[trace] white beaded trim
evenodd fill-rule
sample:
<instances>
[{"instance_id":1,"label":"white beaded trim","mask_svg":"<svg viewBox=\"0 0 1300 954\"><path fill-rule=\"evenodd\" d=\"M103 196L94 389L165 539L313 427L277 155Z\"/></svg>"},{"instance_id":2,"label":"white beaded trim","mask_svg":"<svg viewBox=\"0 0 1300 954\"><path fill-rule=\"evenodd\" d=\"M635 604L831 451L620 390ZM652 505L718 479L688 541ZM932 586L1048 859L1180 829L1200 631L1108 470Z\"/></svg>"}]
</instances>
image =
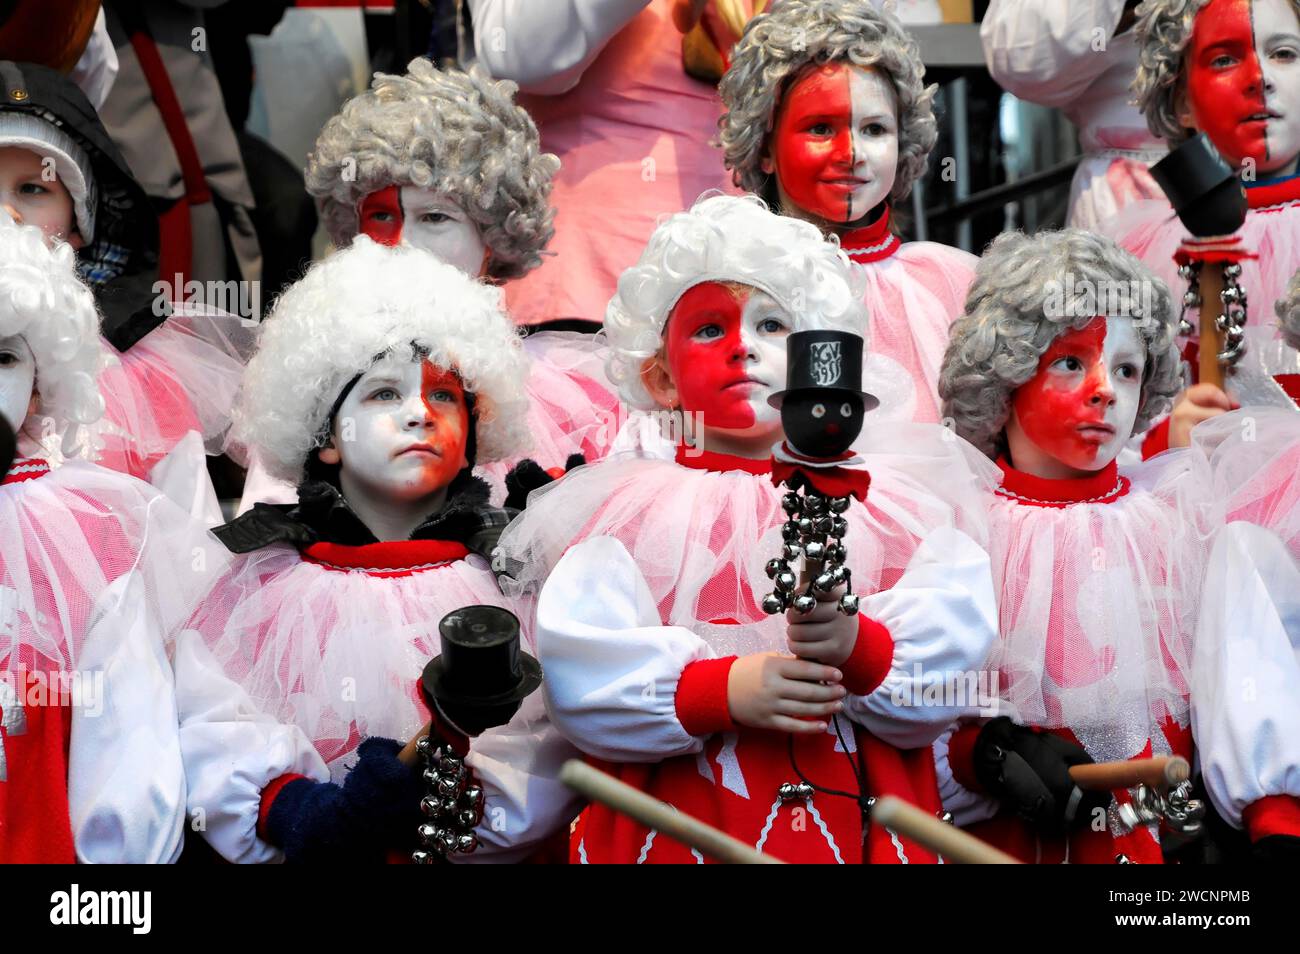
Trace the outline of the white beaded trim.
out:
<instances>
[{"instance_id":1,"label":"white beaded trim","mask_svg":"<svg viewBox=\"0 0 1300 954\"><path fill-rule=\"evenodd\" d=\"M1021 495L1001 487L996 488L995 493L1002 496L1022 502L1033 504L1050 506L1057 505L1069 505L1081 503L1093 503L1104 502L1122 493L1125 478L1121 476L1114 487L1101 496L1080 500L1041 500Z\"/></svg>"},{"instance_id":2,"label":"white beaded trim","mask_svg":"<svg viewBox=\"0 0 1300 954\"><path fill-rule=\"evenodd\" d=\"M407 567L358 567L337 565L315 557L310 557L308 561L326 568L341 571L353 571L371 574L400 573L411 573L446 566L458 561L456 560L447 560Z\"/></svg>"},{"instance_id":3,"label":"white beaded trim","mask_svg":"<svg viewBox=\"0 0 1300 954\"><path fill-rule=\"evenodd\" d=\"M891 235L882 242L877 245L864 247L842 247L842 250L849 256L874 254L884 250L894 243L901 243L897 236Z\"/></svg>"}]
</instances>

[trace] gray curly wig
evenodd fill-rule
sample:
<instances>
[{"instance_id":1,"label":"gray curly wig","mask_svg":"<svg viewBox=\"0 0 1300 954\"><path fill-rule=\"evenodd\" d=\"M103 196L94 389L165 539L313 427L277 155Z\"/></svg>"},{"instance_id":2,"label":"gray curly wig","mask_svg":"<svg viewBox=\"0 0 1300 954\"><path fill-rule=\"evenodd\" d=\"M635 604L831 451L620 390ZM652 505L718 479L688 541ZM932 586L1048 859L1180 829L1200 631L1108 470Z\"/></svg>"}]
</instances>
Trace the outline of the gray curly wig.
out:
<instances>
[{"instance_id":1,"label":"gray curly wig","mask_svg":"<svg viewBox=\"0 0 1300 954\"><path fill-rule=\"evenodd\" d=\"M1290 281L1283 298L1276 303L1275 309L1280 322L1282 338L1292 348L1300 352L1300 272L1297 272Z\"/></svg>"},{"instance_id":2,"label":"gray curly wig","mask_svg":"<svg viewBox=\"0 0 1300 954\"><path fill-rule=\"evenodd\" d=\"M771 11L753 18L733 51L731 65L720 81L719 91L727 111L719 122L726 164L738 186L773 201L769 175L760 167L781 99L792 82L807 65L841 61L882 70L894 84L899 108L899 154L896 178L890 195L895 204L909 196L913 183L924 174L938 135L932 103L937 87L923 85L925 71L916 42L892 13L879 10L864 0L783 0Z\"/></svg>"},{"instance_id":3,"label":"gray curly wig","mask_svg":"<svg viewBox=\"0 0 1300 954\"><path fill-rule=\"evenodd\" d=\"M1098 315L1128 315L1133 317L1147 353L1134 432L1142 432L1171 402L1184 383L1181 361L1175 341L1178 320L1167 286L1138 259L1111 240L1078 228L1027 235L1017 232L1003 233L993 241L979 261L963 313L953 325L938 383L946 417L952 420L956 432L993 459L1006 451L1005 430L1013 392L1035 376L1040 359L1056 338L1070 329L1083 328Z\"/></svg>"},{"instance_id":4,"label":"gray curly wig","mask_svg":"<svg viewBox=\"0 0 1300 954\"><path fill-rule=\"evenodd\" d=\"M1131 90L1152 134L1177 143L1189 138L1196 132L1183 126L1177 118L1176 100L1184 87L1184 54L1191 41L1196 17L1212 0L1144 0L1136 9L1137 19L1134 30L1139 51L1139 65ZM1300 0L1291 0L1292 5L1300 17Z\"/></svg>"},{"instance_id":5,"label":"gray curly wig","mask_svg":"<svg viewBox=\"0 0 1300 954\"><path fill-rule=\"evenodd\" d=\"M22 437L35 442L40 452L60 450L46 439L60 436L64 456L85 453L87 448L76 439L79 426L95 423L105 411L97 380L104 363L99 336L99 317L92 293L78 277L74 250L60 241L49 248L39 227L19 225L0 211L0 337L23 337L32 353L36 369L37 411L26 420L11 422ZM46 425L52 425L51 433L33 433Z\"/></svg>"},{"instance_id":6,"label":"gray curly wig","mask_svg":"<svg viewBox=\"0 0 1300 954\"><path fill-rule=\"evenodd\" d=\"M317 262L277 300L246 370L234 420L236 439L255 449L270 475L296 484L302 477L310 453L323 445L332 407L344 387L382 355L416 347L436 366L456 371L467 391L475 394L475 428L479 461L491 461L510 456L528 446L526 385L529 367L520 337L502 310L502 290L481 283L419 248L381 246L362 234L348 247Z\"/></svg>"},{"instance_id":7,"label":"gray curly wig","mask_svg":"<svg viewBox=\"0 0 1300 954\"><path fill-rule=\"evenodd\" d=\"M711 195L702 197L689 211L675 214L658 224L637 264L623 271L605 316L604 331L610 346L608 374L630 406L647 409L655 406L641 379L644 362L662 351L664 329L673 307L687 289L708 281L728 281L762 289L790 315L794 330L825 328L848 330L866 337L865 279L833 240L827 241L814 224L771 213L758 196Z\"/></svg>"},{"instance_id":8,"label":"gray curly wig","mask_svg":"<svg viewBox=\"0 0 1300 954\"><path fill-rule=\"evenodd\" d=\"M316 198L325 225L336 246L346 246L359 232L358 204L368 195L393 185L426 188L451 196L477 225L490 252L487 276L499 280L519 277L541 264L541 253L554 234L554 210L549 204L553 176L560 166L557 156L541 152L537 128L527 113L513 102L516 83L493 80L481 69L439 71L427 59L416 58L403 76L376 73L371 89L351 99L324 126L309 157L305 174L307 191Z\"/></svg>"}]
</instances>

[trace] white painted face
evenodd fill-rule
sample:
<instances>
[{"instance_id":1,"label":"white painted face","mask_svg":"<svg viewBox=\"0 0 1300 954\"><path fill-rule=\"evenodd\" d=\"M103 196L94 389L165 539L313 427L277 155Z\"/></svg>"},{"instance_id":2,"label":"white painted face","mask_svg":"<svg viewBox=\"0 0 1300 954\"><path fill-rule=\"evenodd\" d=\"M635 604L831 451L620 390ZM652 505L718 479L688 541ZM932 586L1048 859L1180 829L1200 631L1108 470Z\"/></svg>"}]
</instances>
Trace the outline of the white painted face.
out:
<instances>
[{"instance_id":1,"label":"white painted face","mask_svg":"<svg viewBox=\"0 0 1300 954\"><path fill-rule=\"evenodd\" d=\"M1131 437L1139 406L1146 353L1134 319L1127 317L1096 317L1088 326L1061 334L1041 357L1036 375L1014 392L1008 438L1016 468L1039 476L1054 477L1086 474L1101 470L1113 461Z\"/></svg>"},{"instance_id":2,"label":"white painted face","mask_svg":"<svg viewBox=\"0 0 1300 954\"><path fill-rule=\"evenodd\" d=\"M1290 0L1255 0L1253 11L1257 49L1263 72L1265 104L1273 117L1267 123L1268 154L1271 159L1265 172L1278 175L1297 173L1297 160L1300 155L1300 15Z\"/></svg>"},{"instance_id":3,"label":"white painted face","mask_svg":"<svg viewBox=\"0 0 1300 954\"><path fill-rule=\"evenodd\" d=\"M764 165L765 171L776 173L783 208L789 214L829 223L850 223L861 219L888 197L896 179L899 141L896 94L892 83L882 71L838 62L815 67L802 74L782 99Z\"/></svg>"},{"instance_id":4,"label":"white painted face","mask_svg":"<svg viewBox=\"0 0 1300 954\"><path fill-rule=\"evenodd\" d=\"M371 509L418 501L448 486L467 464L466 449L470 423L464 391L457 376L424 361L390 357L377 362L359 379L340 406L334 428L333 449L337 451L341 488L346 498L370 505ZM333 462L322 452L322 460Z\"/></svg>"},{"instance_id":5,"label":"white painted face","mask_svg":"<svg viewBox=\"0 0 1300 954\"><path fill-rule=\"evenodd\" d=\"M432 253L442 261L459 269L472 277L481 277L487 266L488 251L478 228L461 206L449 197L425 188L392 186L366 196L359 206L359 230L381 244L392 246L405 245L420 248Z\"/></svg>"},{"instance_id":6,"label":"white painted face","mask_svg":"<svg viewBox=\"0 0 1300 954\"><path fill-rule=\"evenodd\" d=\"M25 339L20 336L0 337L0 413L8 422L15 432L22 428L28 415L34 392L36 369L34 357Z\"/></svg>"}]
</instances>

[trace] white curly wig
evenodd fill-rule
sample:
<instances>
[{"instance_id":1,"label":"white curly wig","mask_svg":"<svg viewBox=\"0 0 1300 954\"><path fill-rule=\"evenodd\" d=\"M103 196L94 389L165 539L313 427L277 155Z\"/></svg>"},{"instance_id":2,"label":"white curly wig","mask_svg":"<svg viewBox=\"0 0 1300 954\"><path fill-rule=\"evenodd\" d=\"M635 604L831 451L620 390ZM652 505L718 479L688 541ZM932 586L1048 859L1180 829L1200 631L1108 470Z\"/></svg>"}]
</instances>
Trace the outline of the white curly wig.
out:
<instances>
[{"instance_id":1,"label":"white curly wig","mask_svg":"<svg viewBox=\"0 0 1300 954\"><path fill-rule=\"evenodd\" d=\"M1284 340L1292 348L1300 352L1300 272L1297 272L1290 281L1283 298L1276 303L1275 310L1280 321L1281 333Z\"/></svg>"},{"instance_id":2,"label":"white curly wig","mask_svg":"<svg viewBox=\"0 0 1300 954\"><path fill-rule=\"evenodd\" d=\"M77 439L78 428L100 419L105 407L97 382L103 359L99 336L99 318L91 291L79 280L73 248L59 241L48 248L43 233L37 227L17 225L6 215L0 215L0 337L22 336L32 352L36 369L37 410L24 422L15 422L25 438L52 451L45 439L56 435L62 438L62 454L72 456L85 448Z\"/></svg>"},{"instance_id":3,"label":"white curly wig","mask_svg":"<svg viewBox=\"0 0 1300 954\"><path fill-rule=\"evenodd\" d=\"M1196 17L1212 0L1144 0L1136 9L1137 19L1134 30L1139 51L1139 65L1131 90L1152 134L1177 143L1189 138L1196 132L1183 126L1177 118L1176 100L1184 87L1184 55L1192 39ZM1291 0L1292 6L1300 17L1300 0Z\"/></svg>"},{"instance_id":4,"label":"white curly wig","mask_svg":"<svg viewBox=\"0 0 1300 954\"><path fill-rule=\"evenodd\" d=\"M879 10L864 0L783 0L770 11L753 18L733 50L731 65L720 81L719 92L727 111L719 122L726 164L738 186L774 201L769 175L760 167L780 102L791 83L807 65L841 61L882 70L895 86L899 113L899 155L891 199L896 203L909 196L914 181L923 176L939 134L932 104L937 86L926 87L919 47L892 13Z\"/></svg>"},{"instance_id":5,"label":"white curly wig","mask_svg":"<svg viewBox=\"0 0 1300 954\"><path fill-rule=\"evenodd\" d=\"M528 445L526 387L528 364L519 336L502 310L501 291L473 279L418 248L382 246L361 235L351 245L318 262L279 298L264 327L257 352L249 362L234 420L236 438L254 448L272 476L298 483L302 478L309 455L327 441L330 411L344 387L386 353L419 347L436 366L454 370L475 400L477 459L488 461L508 456Z\"/></svg>"},{"instance_id":6,"label":"white curly wig","mask_svg":"<svg viewBox=\"0 0 1300 954\"><path fill-rule=\"evenodd\" d=\"M422 57L411 62L405 75L376 74L371 89L351 99L325 124L308 159L305 175L307 191L316 198L325 225L336 246L346 246L359 231L358 204L368 195L393 185L426 188L448 195L463 207L478 228L490 252L487 276L499 280L516 278L541 264L541 253L554 234L554 210L549 204L553 176L559 167L558 157L541 151L537 129L527 112L513 102L516 83L492 80L481 68L440 71Z\"/></svg>"},{"instance_id":7,"label":"white curly wig","mask_svg":"<svg viewBox=\"0 0 1300 954\"><path fill-rule=\"evenodd\" d=\"M1103 289L1138 290L1137 304L1148 306L1128 308L1147 351L1134 433L1141 432L1166 408L1182 386L1182 366L1176 343L1177 318L1167 286L1138 259L1111 240L1078 228L1027 235L1014 231L997 236L980 259L963 313L952 326L938 385L946 417L952 420L955 431L993 459L1006 451L1005 430L1013 392L1035 376L1040 359L1056 338L1069 330L1083 328L1094 319ZM1058 294L1061 307L1047 308ZM1065 300L1072 282L1075 295Z\"/></svg>"},{"instance_id":8,"label":"white curly wig","mask_svg":"<svg viewBox=\"0 0 1300 954\"><path fill-rule=\"evenodd\" d=\"M675 214L659 223L637 264L624 271L605 315L604 330L610 346L608 372L624 400L631 406L649 410L655 406L640 377L644 362L662 352L664 327L675 303L693 286L709 281L729 281L757 288L772 296L790 316L795 330L830 328L849 330L866 337L865 279L852 265L835 240L826 240L812 223L772 213L756 195L734 196L712 194L701 198L689 211Z\"/></svg>"}]
</instances>

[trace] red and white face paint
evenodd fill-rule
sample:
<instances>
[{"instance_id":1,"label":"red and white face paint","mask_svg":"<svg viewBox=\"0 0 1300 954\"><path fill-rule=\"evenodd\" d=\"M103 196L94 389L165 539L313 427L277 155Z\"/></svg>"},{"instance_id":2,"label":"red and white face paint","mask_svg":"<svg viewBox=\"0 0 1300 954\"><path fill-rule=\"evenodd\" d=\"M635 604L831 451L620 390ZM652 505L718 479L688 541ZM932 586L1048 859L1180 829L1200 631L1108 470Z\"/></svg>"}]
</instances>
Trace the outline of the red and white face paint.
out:
<instances>
[{"instance_id":1,"label":"red and white face paint","mask_svg":"<svg viewBox=\"0 0 1300 954\"><path fill-rule=\"evenodd\" d=\"M1145 362L1145 348L1132 317L1097 317L1083 329L1072 329L1058 337L1040 359L1035 376L1012 394L1012 413L1006 429L1014 467L1037 476L1053 478L1083 476L1100 470L1112 462L1131 436L1141 396L1141 385Z\"/></svg>"},{"instance_id":2,"label":"red and white face paint","mask_svg":"<svg viewBox=\"0 0 1300 954\"><path fill-rule=\"evenodd\" d=\"M477 226L459 205L446 196L424 188L391 186L365 197L359 205L359 231L381 244L391 246L408 245L429 251L445 262L476 278L482 276L488 260L487 249Z\"/></svg>"},{"instance_id":3,"label":"red and white face paint","mask_svg":"<svg viewBox=\"0 0 1300 954\"><path fill-rule=\"evenodd\" d=\"M786 341L792 326L787 312L766 293L749 287L707 281L691 288L679 300L668 319L665 336L667 366L685 412L700 417L706 429L730 431L735 436L764 436L780 428L780 413L768 405L767 397L784 386L786 371Z\"/></svg>"},{"instance_id":4,"label":"red and white face paint","mask_svg":"<svg viewBox=\"0 0 1300 954\"><path fill-rule=\"evenodd\" d=\"M791 85L779 107L765 170L776 174L783 205L787 214L801 213L829 223L857 222L888 197L896 179L898 156L898 126L896 94L891 81L880 71L839 62L811 67Z\"/></svg>"},{"instance_id":5,"label":"red and white face paint","mask_svg":"<svg viewBox=\"0 0 1300 954\"><path fill-rule=\"evenodd\" d=\"M466 451L470 422L463 388L457 376L426 361L385 358L370 368L357 382L341 404L335 423L333 444L340 456L340 485L346 498L373 511L394 503L419 501L446 487L467 464Z\"/></svg>"},{"instance_id":6,"label":"red and white face paint","mask_svg":"<svg viewBox=\"0 0 1300 954\"><path fill-rule=\"evenodd\" d=\"M1258 173L1269 175L1294 173L1300 149L1300 19L1291 0L1212 0L1197 16L1187 54L1186 83L1188 115L1181 120L1206 133L1227 161L1238 167L1252 161Z\"/></svg>"},{"instance_id":7,"label":"red and white face paint","mask_svg":"<svg viewBox=\"0 0 1300 954\"><path fill-rule=\"evenodd\" d=\"M14 431L20 430L26 421L34 391L36 371L35 359L29 346L22 336L0 337L0 415L6 419Z\"/></svg>"}]
</instances>

